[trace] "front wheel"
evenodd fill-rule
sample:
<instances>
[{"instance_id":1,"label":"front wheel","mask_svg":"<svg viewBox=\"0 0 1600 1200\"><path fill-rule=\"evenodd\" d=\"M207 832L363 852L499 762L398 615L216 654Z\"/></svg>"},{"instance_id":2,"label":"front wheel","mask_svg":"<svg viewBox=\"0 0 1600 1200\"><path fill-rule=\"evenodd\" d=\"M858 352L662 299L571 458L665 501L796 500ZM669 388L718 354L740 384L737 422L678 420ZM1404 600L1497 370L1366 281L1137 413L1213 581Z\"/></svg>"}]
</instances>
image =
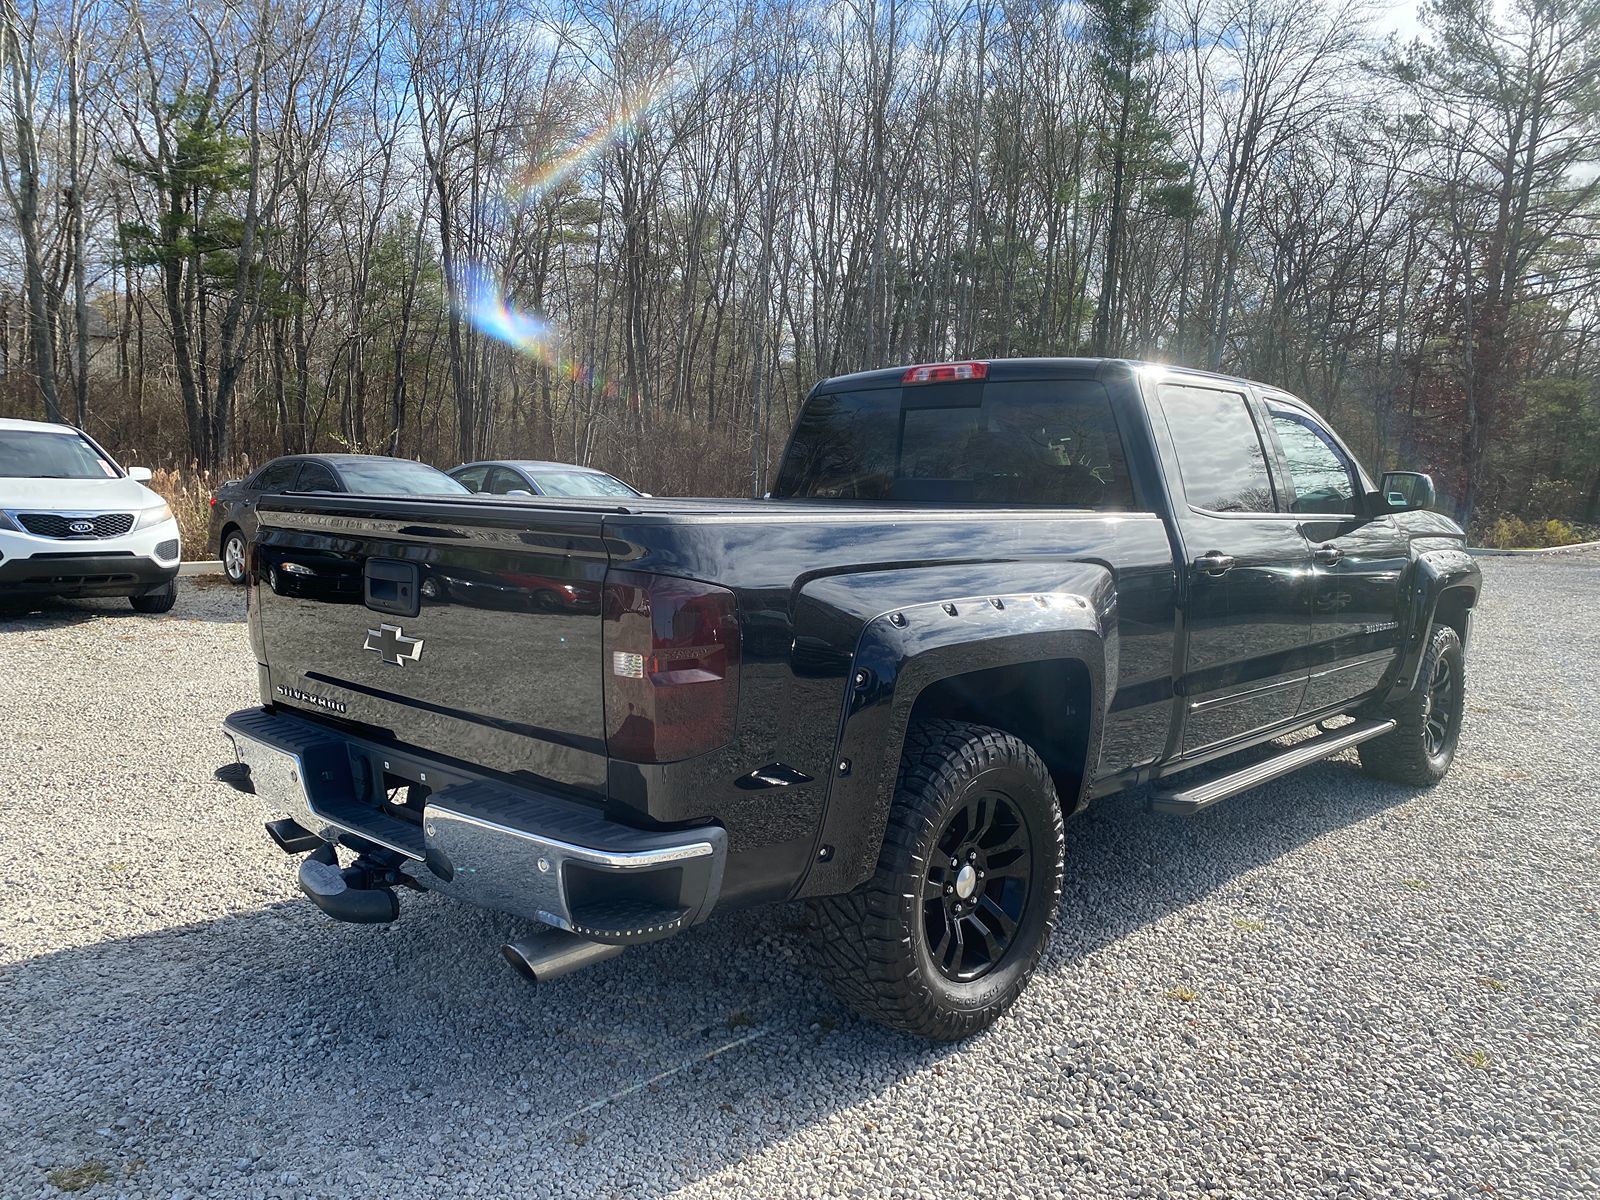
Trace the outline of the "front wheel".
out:
<instances>
[{"instance_id":1,"label":"front wheel","mask_svg":"<svg viewBox=\"0 0 1600 1200\"><path fill-rule=\"evenodd\" d=\"M1060 806L1050 775L1034 750L1018 738L992 728L939 719L914 726L909 732L887 829L874 876L853 893L811 901L809 928L812 952L833 992L859 1013L891 1028L943 1042L965 1038L990 1025L1014 1003L1031 978L1054 924L1062 886L1064 839Z\"/></svg>"},{"instance_id":2,"label":"front wheel","mask_svg":"<svg viewBox=\"0 0 1600 1200\"><path fill-rule=\"evenodd\" d=\"M223 538L222 557L225 573L230 582L239 586L246 582L246 541L241 531L233 529Z\"/></svg>"},{"instance_id":3,"label":"front wheel","mask_svg":"<svg viewBox=\"0 0 1600 1200\"><path fill-rule=\"evenodd\" d=\"M130 601L135 611L145 614L161 614L170 611L174 606L176 599L176 582L169 582L161 588L141 595L131 596Z\"/></svg>"},{"instance_id":4,"label":"front wheel","mask_svg":"<svg viewBox=\"0 0 1600 1200\"><path fill-rule=\"evenodd\" d=\"M1465 682L1463 647L1455 630L1447 625L1433 626L1414 688L1399 700L1386 707L1381 715L1397 720L1393 731L1359 745L1358 752L1363 770L1378 778L1419 786L1431 785L1445 777L1457 749L1464 706Z\"/></svg>"}]
</instances>

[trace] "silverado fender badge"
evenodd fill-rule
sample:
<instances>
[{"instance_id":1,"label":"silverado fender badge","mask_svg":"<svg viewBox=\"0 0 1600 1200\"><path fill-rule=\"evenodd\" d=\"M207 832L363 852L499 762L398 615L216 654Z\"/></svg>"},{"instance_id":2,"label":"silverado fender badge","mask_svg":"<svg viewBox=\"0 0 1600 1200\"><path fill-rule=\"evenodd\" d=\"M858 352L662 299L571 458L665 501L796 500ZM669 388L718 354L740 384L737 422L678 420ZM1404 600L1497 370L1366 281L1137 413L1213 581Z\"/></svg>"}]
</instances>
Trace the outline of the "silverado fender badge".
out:
<instances>
[{"instance_id":1,"label":"silverado fender badge","mask_svg":"<svg viewBox=\"0 0 1600 1200\"><path fill-rule=\"evenodd\" d=\"M368 629L364 649L379 653L387 665L403 666L406 661L418 662L423 649L423 639L407 637L399 626L383 623L375 629Z\"/></svg>"}]
</instances>

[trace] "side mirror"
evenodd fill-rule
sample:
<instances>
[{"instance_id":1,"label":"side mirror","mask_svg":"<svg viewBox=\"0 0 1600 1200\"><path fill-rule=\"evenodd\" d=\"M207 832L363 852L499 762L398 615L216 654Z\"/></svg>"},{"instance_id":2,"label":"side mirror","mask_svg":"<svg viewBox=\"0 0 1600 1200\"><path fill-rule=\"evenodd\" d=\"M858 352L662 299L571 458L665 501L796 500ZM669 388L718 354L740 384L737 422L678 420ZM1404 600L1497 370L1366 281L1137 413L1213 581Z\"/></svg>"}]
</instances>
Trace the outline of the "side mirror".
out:
<instances>
[{"instance_id":1,"label":"side mirror","mask_svg":"<svg viewBox=\"0 0 1600 1200\"><path fill-rule=\"evenodd\" d=\"M128 478L135 482L142 483L148 483L152 478L152 471L148 468L135 466L127 468L127 474Z\"/></svg>"},{"instance_id":2,"label":"side mirror","mask_svg":"<svg viewBox=\"0 0 1600 1200\"><path fill-rule=\"evenodd\" d=\"M1376 498L1375 508L1378 513L1391 513L1430 509L1435 501L1435 488L1430 475L1418 472L1387 472L1382 476L1379 493Z\"/></svg>"},{"instance_id":3,"label":"side mirror","mask_svg":"<svg viewBox=\"0 0 1600 1200\"><path fill-rule=\"evenodd\" d=\"M525 489L512 489L503 494L509 496L533 498L533 493Z\"/></svg>"}]
</instances>

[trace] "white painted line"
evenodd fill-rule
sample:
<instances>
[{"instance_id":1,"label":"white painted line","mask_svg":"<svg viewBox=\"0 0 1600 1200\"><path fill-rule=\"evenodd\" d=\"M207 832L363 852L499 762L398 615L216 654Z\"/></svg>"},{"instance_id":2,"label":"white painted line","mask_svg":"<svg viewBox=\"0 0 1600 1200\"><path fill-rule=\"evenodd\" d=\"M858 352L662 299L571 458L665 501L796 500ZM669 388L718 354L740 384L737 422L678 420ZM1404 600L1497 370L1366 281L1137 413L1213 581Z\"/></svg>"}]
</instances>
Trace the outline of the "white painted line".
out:
<instances>
[{"instance_id":1,"label":"white painted line","mask_svg":"<svg viewBox=\"0 0 1600 1200\"><path fill-rule=\"evenodd\" d=\"M695 1066L765 1036L774 1030L772 1026L766 1026L682 1062L640 1082L622 1088L578 1108L549 1122L541 1128L540 1132L546 1132L558 1128L615 1102L637 1093Z\"/></svg>"}]
</instances>

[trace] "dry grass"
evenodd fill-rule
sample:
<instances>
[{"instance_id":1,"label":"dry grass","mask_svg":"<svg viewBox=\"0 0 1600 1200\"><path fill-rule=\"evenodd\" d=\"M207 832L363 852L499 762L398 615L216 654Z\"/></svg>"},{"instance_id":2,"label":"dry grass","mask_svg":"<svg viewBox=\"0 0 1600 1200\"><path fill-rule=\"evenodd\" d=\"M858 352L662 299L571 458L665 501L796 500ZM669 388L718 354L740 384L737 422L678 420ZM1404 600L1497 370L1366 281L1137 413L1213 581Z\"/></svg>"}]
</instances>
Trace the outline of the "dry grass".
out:
<instances>
[{"instance_id":1,"label":"dry grass","mask_svg":"<svg viewBox=\"0 0 1600 1200\"><path fill-rule=\"evenodd\" d=\"M46 1176L48 1182L61 1191L70 1193L85 1190L111 1180L111 1173L105 1164L97 1160L89 1160L79 1165L52 1169Z\"/></svg>"},{"instance_id":2,"label":"dry grass","mask_svg":"<svg viewBox=\"0 0 1600 1200\"><path fill-rule=\"evenodd\" d=\"M159 468L154 471L149 486L167 501L178 521L182 538L185 558L191 560L209 560L217 557L219 548L208 545L208 530L210 498L215 489L232 476L217 472L195 470L183 471L167 468Z\"/></svg>"}]
</instances>

